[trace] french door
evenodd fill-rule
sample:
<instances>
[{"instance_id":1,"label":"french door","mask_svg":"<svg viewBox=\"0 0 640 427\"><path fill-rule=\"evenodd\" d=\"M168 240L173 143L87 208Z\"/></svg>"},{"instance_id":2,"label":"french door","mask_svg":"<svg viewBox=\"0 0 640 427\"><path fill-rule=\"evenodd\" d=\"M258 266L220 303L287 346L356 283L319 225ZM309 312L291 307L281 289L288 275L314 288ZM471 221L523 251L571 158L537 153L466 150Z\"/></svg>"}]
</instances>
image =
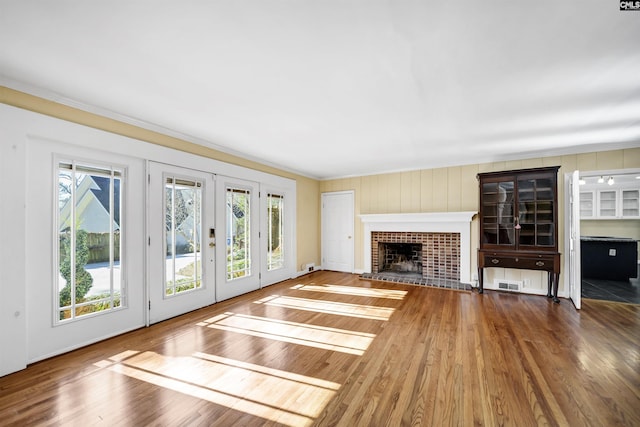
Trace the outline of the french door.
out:
<instances>
[{"instance_id":1,"label":"french door","mask_svg":"<svg viewBox=\"0 0 640 427\"><path fill-rule=\"evenodd\" d=\"M149 295L149 322L154 323L215 303L215 243L214 202L215 186L212 174L165 164L149 162L149 171L148 241L149 249L148 265Z\"/></svg>"},{"instance_id":2,"label":"french door","mask_svg":"<svg viewBox=\"0 0 640 427\"><path fill-rule=\"evenodd\" d=\"M259 184L255 182L226 177L218 175L216 189L219 201L216 208L216 216L220 224L217 239L217 266L216 297L219 302L260 288L260 270L259 197Z\"/></svg>"}]
</instances>

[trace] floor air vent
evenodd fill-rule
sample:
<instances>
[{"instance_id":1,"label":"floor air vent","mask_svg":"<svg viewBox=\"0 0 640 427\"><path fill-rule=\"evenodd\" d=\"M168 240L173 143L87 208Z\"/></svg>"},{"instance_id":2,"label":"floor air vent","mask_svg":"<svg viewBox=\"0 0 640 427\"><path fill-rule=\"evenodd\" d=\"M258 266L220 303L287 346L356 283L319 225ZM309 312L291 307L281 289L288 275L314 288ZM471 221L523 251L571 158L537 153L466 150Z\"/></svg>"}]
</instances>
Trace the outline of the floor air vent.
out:
<instances>
[{"instance_id":1,"label":"floor air vent","mask_svg":"<svg viewBox=\"0 0 640 427\"><path fill-rule=\"evenodd\" d=\"M518 281L508 281L500 280L502 281L498 281L498 289L505 290L515 291L519 291L520 290L522 286L522 282Z\"/></svg>"}]
</instances>

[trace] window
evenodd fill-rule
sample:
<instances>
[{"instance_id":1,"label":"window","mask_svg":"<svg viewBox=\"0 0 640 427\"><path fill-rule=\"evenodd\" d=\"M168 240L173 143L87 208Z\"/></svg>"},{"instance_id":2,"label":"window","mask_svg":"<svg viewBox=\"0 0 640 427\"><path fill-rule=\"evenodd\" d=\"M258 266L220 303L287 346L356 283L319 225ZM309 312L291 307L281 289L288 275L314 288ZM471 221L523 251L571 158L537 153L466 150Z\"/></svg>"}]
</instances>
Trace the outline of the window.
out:
<instances>
[{"instance_id":1,"label":"window","mask_svg":"<svg viewBox=\"0 0 640 427\"><path fill-rule=\"evenodd\" d=\"M283 232L284 210L284 196L276 194L268 194L267 197L268 238L267 247L267 267L268 271L279 269L284 267L284 236Z\"/></svg>"},{"instance_id":2,"label":"window","mask_svg":"<svg viewBox=\"0 0 640 427\"><path fill-rule=\"evenodd\" d=\"M122 200L124 169L115 167L84 164L73 161L59 161L58 166L57 208L58 242L56 254L57 278L54 282L56 287L56 307L58 323L96 313L116 309L125 306L124 296L123 271L121 264Z\"/></svg>"},{"instance_id":3,"label":"window","mask_svg":"<svg viewBox=\"0 0 640 427\"><path fill-rule=\"evenodd\" d=\"M250 191L245 189L233 188L227 188L226 197L226 209L227 231L226 242L227 280L231 280L249 276L251 275L250 238Z\"/></svg>"},{"instance_id":4,"label":"window","mask_svg":"<svg viewBox=\"0 0 640 427\"><path fill-rule=\"evenodd\" d=\"M165 296L172 296L202 287L202 266L201 262L202 232L202 182L191 181L170 176L165 178L165 243L166 251L165 274Z\"/></svg>"}]
</instances>

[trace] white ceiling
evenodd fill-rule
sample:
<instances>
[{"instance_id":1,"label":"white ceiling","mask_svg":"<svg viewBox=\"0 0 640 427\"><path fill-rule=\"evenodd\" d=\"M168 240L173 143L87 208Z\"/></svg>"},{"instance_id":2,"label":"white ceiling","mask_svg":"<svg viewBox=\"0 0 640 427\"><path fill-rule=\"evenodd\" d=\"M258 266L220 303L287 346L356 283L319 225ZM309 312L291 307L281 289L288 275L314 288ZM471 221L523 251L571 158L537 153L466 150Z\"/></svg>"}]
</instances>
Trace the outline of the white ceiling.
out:
<instances>
[{"instance_id":1,"label":"white ceiling","mask_svg":"<svg viewBox=\"0 0 640 427\"><path fill-rule=\"evenodd\" d=\"M146 126L312 177L329 178L640 146L640 12L620 12L618 1L608 0L510 2L506 1L346 0L176 0L172 1L0 0L0 84L108 115L143 122Z\"/></svg>"}]
</instances>

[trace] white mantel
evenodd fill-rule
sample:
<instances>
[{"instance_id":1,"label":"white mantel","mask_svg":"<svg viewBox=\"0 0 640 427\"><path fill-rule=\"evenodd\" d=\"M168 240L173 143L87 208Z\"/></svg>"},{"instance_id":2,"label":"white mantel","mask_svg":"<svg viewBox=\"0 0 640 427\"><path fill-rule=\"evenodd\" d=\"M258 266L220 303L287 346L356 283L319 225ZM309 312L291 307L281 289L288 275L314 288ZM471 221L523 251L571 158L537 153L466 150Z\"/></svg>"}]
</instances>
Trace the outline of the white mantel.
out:
<instances>
[{"instance_id":1,"label":"white mantel","mask_svg":"<svg viewBox=\"0 0 640 427\"><path fill-rule=\"evenodd\" d=\"M407 213L403 214L367 214L359 216L364 226L364 272L371 273L371 231L401 232L460 233L460 282L472 284L471 275L471 222L476 212L466 211L464 212Z\"/></svg>"}]
</instances>

